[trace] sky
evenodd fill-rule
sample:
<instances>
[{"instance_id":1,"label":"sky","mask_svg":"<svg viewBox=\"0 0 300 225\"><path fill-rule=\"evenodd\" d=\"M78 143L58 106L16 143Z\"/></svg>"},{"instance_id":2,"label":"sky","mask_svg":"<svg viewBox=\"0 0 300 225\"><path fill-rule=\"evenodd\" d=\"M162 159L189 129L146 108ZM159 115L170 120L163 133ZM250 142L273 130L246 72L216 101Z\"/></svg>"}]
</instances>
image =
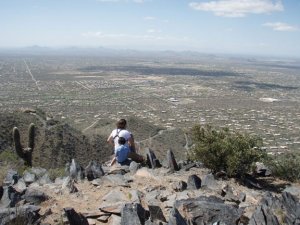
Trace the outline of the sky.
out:
<instances>
[{"instance_id":1,"label":"sky","mask_svg":"<svg viewBox=\"0 0 300 225\"><path fill-rule=\"evenodd\" d=\"M23 47L38 45L44 47L102 47L118 49L194 51L209 53L242 54L274 56L300 57L300 0L153 0L0 0L0 48Z\"/></svg>"}]
</instances>

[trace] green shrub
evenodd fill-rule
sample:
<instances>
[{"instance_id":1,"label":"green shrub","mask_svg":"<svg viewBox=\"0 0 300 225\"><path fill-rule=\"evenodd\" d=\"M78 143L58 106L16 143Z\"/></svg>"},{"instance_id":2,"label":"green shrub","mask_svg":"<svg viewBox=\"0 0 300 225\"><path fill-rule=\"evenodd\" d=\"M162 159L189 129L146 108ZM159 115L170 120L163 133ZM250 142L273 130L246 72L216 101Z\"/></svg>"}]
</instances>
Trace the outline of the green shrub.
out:
<instances>
[{"instance_id":1,"label":"green shrub","mask_svg":"<svg viewBox=\"0 0 300 225\"><path fill-rule=\"evenodd\" d=\"M65 169L63 168L52 168L48 170L49 177L53 182L56 178L61 177L62 177L66 175L65 173Z\"/></svg>"},{"instance_id":2,"label":"green shrub","mask_svg":"<svg viewBox=\"0 0 300 225\"><path fill-rule=\"evenodd\" d=\"M288 152L290 153L286 153L278 155L272 156L268 156L267 160L265 163L269 168L272 172L273 176L277 177L281 179L293 182L299 180L300 180L300 153L292 152Z\"/></svg>"},{"instance_id":3,"label":"green shrub","mask_svg":"<svg viewBox=\"0 0 300 225\"><path fill-rule=\"evenodd\" d=\"M2 182L6 175L8 170L11 169L16 170L19 175L21 175L23 174L25 170L29 169L30 167L24 165L23 161L20 159L14 151L8 149L3 151L0 154L0 185Z\"/></svg>"},{"instance_id":4,"label":"green shrub","mask_svg":"<svg viewBox=\"0 0 300 225\"><path fill-rule=\"evenodd\" d=\"M261 160L267 154L261 149L262 145L262 141L260 138L231 131L227 128L223 128L218 130L208 125L204 127L197 125L192 128L192 136L194 145L190 153L190 158L194 160L198 160L204 163L205 166L213 171L213 172L224 171L231 177L241 177L250 171L253 164L254 163Z\"/></svg>"},{"instance_id":5,"label":"green shrub","mask_svg":"<svg viewBox=\"0 0 300 225\"><path fill-rule=\"evenodd\" d=\"M19 160L19 158L15 152L11 150L8 149L3 151L0 154L0 162L5 163L11 163L13 164L18 162Z\"/></svg>"}]
</instances>

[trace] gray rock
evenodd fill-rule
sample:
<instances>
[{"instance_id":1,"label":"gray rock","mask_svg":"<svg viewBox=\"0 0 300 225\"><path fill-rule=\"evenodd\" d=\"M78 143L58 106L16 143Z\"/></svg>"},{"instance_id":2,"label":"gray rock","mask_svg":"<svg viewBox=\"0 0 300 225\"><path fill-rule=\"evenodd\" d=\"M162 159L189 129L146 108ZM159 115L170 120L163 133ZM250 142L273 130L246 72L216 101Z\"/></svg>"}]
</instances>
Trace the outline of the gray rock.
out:
<instances>
[{"instance_id":1,"label":"gray rock","mask_svg":"<svg viewBox=\"0 0 300 225\"><path fill-rule=\"evenodd\" d=\"M182 168L180 169L183 169L185 171L189 171L191 168L196 167L196 163L189 163L187 164L179 166Z\"/></svg>"},{"instance_id":2,"label":"gray rock","mask_svg":"<svg viewBox=\"0 0 300 225\"><path fill-rule=\"evenodd\" d=\"M71 225L89 225L88 221L82 214L78 213L72 208L64 208L64 210L70 224Z\"/></svg>"},{"instance_id":3,"label":"gray rock","mask_svg":"<svg viewBox=\"0 0 300 225\"><path fill-rule=\"evenodd\" d=\"M150 216L151 221L161 221L166 222L166 219L160 207L161 206L155 205L148 205Z\"/></svg>"},{"instance_id":4,"label":"gray rock","mask_svg":"<svg viewBox=\"0 0 300 225\"><path fill-rule=\"evenodd\" d=\"M133 203L141 203L141 199L143 195L143 193L137 190L131 190L129 193L129 200Z\"/></svg>"},{"instance_id":5,"label":"gray rock","mask_svg":"<svg viewBox=\"0 0 300 225\"><path fill-rule=\"evenodd\" d=\"M178 171L179 169L179 168L176 161L174 154L172 151L173 150L168 150L167 155L167 164L168 164L167 168L169 168L171 172Z\"/></svg>"},{"instance_id":6,"label":"gray rock","mask_svg":"<svg viewBox=\"0 0 300 225\"><path fill-rule=\"evenodd\" d=\"M21 200L22 193L19 192L15 190L12 186L8 186L7 191L8 197L10 200L9 207L15 207L17 203L21 201L22 199Z\"/></svg>"},{"instance_id":7,"label":"gray rock","mask_svg":"<svg viewBox=\"0 0 300 225\"><path fill-rule=\"evenodd\" d=\"M41 185L49 184L53 182L51 180L48 173L46 173L40 177L37 182Z\"/></svg>"},{"instance_id":8,"label":"gray rock","mask_svg":"<svg viewBox=\"0 0 300 225\"><path fill-rule=\"evenodd\" d=\"M159 161L156 157L155 153L149 148L146 148L145 151L147 157L147 161L148 167L153 169L161 167L161 165Z\"/></svg>"},{"instance_id":9,"label":"gray rock","mask_svg":"<svg viewBox=\"0 0 300 225\"><path fill-rule=\"evenodd\" d=\"M102 180L98 178L99 179L95 179L90 182L95 186L102 186L100 185L104 182Z\"/></svg>"},{"instance_id":10,"label":"gray rock","mask_svg":"<svg viewBox=\"0 0 300 225\"><path fill-rule=\"evenodd\" d=\"M33 167L30 169L30 173L35 174L37 178L41 178L43 176L47 173L47 170L43 168L37 167Z\"/></svg>"},{"instance_id":11,"label":"gray rock","mask_svg":"<svg viewBox=\"0 0 300 225\"><path fill-rule=\"evenodd\" d=\"M84 179L85 175L84 173L84 169L74 160L76 159L72 159L72 161L69 168L69 174L70 178L76 180L80 180Z\"/></svg>"},{"instance_id":12,"label":"gray rock","mask_svg":"<svg viewBox=\"0 0 300 225\"><path fill-rule=\"evenodd\" d=\"M197 198L177 201L175 202L174 207L179 211L180 215L184 215L186 219L194 225L213 224L217 222L219 224L224 224L228 225L237 224L241 217L241 212L239 212L237 208L233 207L234 206L224 204L223 200L213 196L208 197L202 196Z\"/></svg>"},{"instance_id":13,"label":"gray rock","mask_svg":"<svg viewBox=\"0 0 300 225\"><path fill-rule=\"evenodd\" d=\"M288 192L293 195L298 196L300 196L300 188L296 186L291 185L291 186L286 187L284 190L284 192Z\"/></svg>"},{"instance_id":14,"label":"gray rock","mask_svg":"<svg viewBox=\"0 0 300 225\"><path fill-rule=\"evenodd\" d=\"M272 173L270 169L262 163L261 162L257 162L256 165L255 171L256 175L266 177L264 176L268 176L272 175Z\"/></svg>"},{"instance_id":15,"label":"gray rock","mask_svg":"<svg viewBox=\"0 0 300 225\"><path fill-rule=\"evenodd\" d=\"M169 218L168 225L188 225L187 223L179 212L176 208L173 208L171 211Z\"/></svg>"},{"instance_id":16,"label":"gray rock","mask_svg":"<svg viewBox=\"0 0 300 225\"><path fill-rule=\"evenodd\" d=\"M9 197L8 190L8 186L3 186L5 187L1 187L3 188L3 192L0 202L0 208L6 208L10 206L10 203L11 201Z\"/></svg>"},{"instance_id":17,"label":"gray rock","mask_svg":"<svg viewBox=\"0 0 300 225\"><path fill-rule=\"evenodd\" d=\"M271 225L277 225L282 224L291 225L300 224L300 205L299 201L296 197L291 194L287 192L283 192L280 197L274 196L269 193L266 194L262 200L260 204L256 209L251 218L248 225L258 225L262 224Z\"/></svg>"},{"instance_id":18,"label":"gray rock","mask_svg":"<svg viewBox=\"0 0 300 225\"><path fill-rule=\"evenodd\" d=\"M137 170L141 167L141 164L134 161L133 160L130 164L129 169L131 174L135 174Z\"/></svg>"},{"instance_id":19,"label":"gray rock","mask_svg":"<svg viewBox=\"0 0 300 225\"><path fill-rule=\"evenodd\" d=\"M106 213L111 213L119 215L121 214L121 211L125 204L126 203L131 201L131 194L126 194L123 192L119 190L114 189L111 191L103 197L101 203L99 207L101 211L105 212Z\"/></svg>"},{"instance_id":20,"label":"gray rock","mask_svg":"<svg viewBox=\"0 0 300 225\"><path fill-rule=\"evenodd\" d=\"M101 164L95 161L91 161L85 169L85 174L88 180L90 181L101 177L104 176L104 172L101 166Z\"/></svg>"},{"instance_id":21,"label":"gray rock","mask_svg":"<svg viewBox=\"0 0 300 225\"><path fill-rule=\"evenodd\" d=\"M111 217L111 221L110 225L120 225L121 223L121 217L116 215L112 215Z\"/></svg>"},{"instance_id":22,"label":"gray rock","mask_svg":"<svg viewBox=\"0 0 300 225\"><path fill-rule=\"evenodd\" d=\"M66 177L63 182L62 187L62 191L65 192L70 193L74 193L78 192L78 190L76 186L75 185L75 180L70 178L71 177Z\"/></svg>"},{"instance_id":23,"label":"gray rock","mask_svg":"<svg viewBox=\"0 0 300 225\"><path fill-rule=\"evenodd\" d=\"M121 186L128 187L128 182L124 177L123 175L117 174L111 174L106 176L105 176L101 179L103 179L103 182L107 182L108 183L112 185L110 186Z\"/></svg>"},{"instance_id":24,"label":"gray rock","mask_svg":"<svg viewBox=\"0 0 300 225\"><path fill-rule=\"evenodd\" d=\"M222 190L222 196L224 196L225 200L230 202L234 202L238 204L241 202L239 196L234 195L232 187L228 185L226 185ZM243 197L242 195L241 197Z\"/></svg>"},{"instance_id":25,"label":"gray rock","mask_svg":"<svg viewBox=\"0 0 300 225\"><path fill-rule=\"evenodd\" d=\"M246 199L246 194L244 192L240 192L238 197L240 202L244 202Z\"/></svg>"},{"instance_id":26,"label":"gray rock","mask_svg":"<svg viewBox=\"0 0 300 225\"><path fill-rule=\"evenodd\" d=\"M172 189L176 191L176 192L180 192L184 191L187 187L187 183L183 181L177 181L179 182L174 182L172 185Z\"/></svg>"},{"instance_id":27,"label":"gray rock","mask_svg":"<svg viewBox=\"0 0 300 225\"><path fill-rule=\"evenodd\" d=\"M19 221L23 222L20 224L34 224L40 217L39 213L40 209L40 207L29 205L23 205L25 206L21 206L14 208L7 208L1 209L0 207L0 224L2 225L15 224L14 222Z\"/></svg>"},{"instance_id":28,"label":"gray rock","mask_svg":"<svg viewBox=\"0 0 300 225\"><path fill-rule=\"evenodd\" d=\"M146 212L140 204L135 204L137 203L131 204L133 203L128 203L126 204L125 204L122 210L121 217L121 225L143 225L147 219Z\"/></svg>"},{"instance_id":29,"label":"gray rock","mask_svg":"<svg viewBox=\"0 0 300 225\"><path fill-rule=\"evenodd\" d=\"M7 172L6 176L3 181L4 186L7 186L16 184L18 180L20 177L17 172L18 171L15 171L11 169L10 168Z\"/></svg>"},{"instance_id":30,"label":"gray rock","mask_svg":"<svg viewBox=\"0 0 300 225\"><path fill-rule=\"evenodd\" d=\"M196 190L200 188L201 186L201 179L196 175L190 175L188 178L187 185L187 189L192 190Z\"/></svg>"},{"instance_id":31,"label":"gray rock","mask_svg":"<svg viewBox=\"0 0 300 225\"><path fill-rule=\"evenodd\" d=\"M25 182L23 178L19 179L17 183L14 185L13 184L14 189L21 193L27 189Z\"/></svg>"},{"instance_id":32,"label":"gray rock","mask_svg":"<svg viewBox=\"0 0 300 225\"><path fill-rule=\"evenodd\" d=\"M249 225L280 225L280 224L277 218L272 212L266 205L260 205L262 206L258 206L251 218L249 222Z\"/></svg>"},{"instance_id":33,"label":"gray rock","mask_svg":"<svg viewBox=\"0 0 300 225\"><path fill-rule=\"evenodd\" d=\"M205 187L213 190L218 189L218 184L216 180L215 179L213 174L207 174L209 175L205 175L202 179L201 187Z\"/></svg>"},{"instance_id":34,"label":"gray rock","mask_svg":"<svg viewBox=\"0 0 300 225\"><path fill-rule=\"evenodd\" d=\"M36 175L27 171L25 171L23 175L23 178L26 184L28 185L36 181L37 180Z\"/></svg>"},{"instance_id":35,"label":"gray rock","mask_svg":"<svg viewBox=\"0 0 300 225\"><path fill-rule=\"evenodd\" d=\"M146 203L149 204L158 204L159 202L159 198L161 191L159 190L154 190L148 193L146 193L145 198Z\"/></svg>"},{"instance_id":36,"label":"gray rock","mask_svg":"<svg viewBox=\"0 0 300 225\"><path fill-rule=\"evenodd\" d=\"M24 198L26 202L31 203L37 205L38 205L44 201L46 201L48 198L48 196L43 192L39 190L28 188L25 193L23 197Z\"/></svg>"}]
</instances>

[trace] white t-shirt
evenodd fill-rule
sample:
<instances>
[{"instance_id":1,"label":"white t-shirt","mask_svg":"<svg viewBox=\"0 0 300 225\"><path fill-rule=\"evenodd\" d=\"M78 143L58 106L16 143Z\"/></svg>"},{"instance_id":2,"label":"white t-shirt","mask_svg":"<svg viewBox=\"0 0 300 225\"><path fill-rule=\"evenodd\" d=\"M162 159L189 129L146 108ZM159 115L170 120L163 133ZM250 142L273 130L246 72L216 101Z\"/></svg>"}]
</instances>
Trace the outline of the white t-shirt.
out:
<instances>
[{"instance_id":1,"label":"white t-shirt","mask_svg":"<svg viewBox=\"0 0 300 225\"><path fill-rule=\"evenodd\" d=\"M122 129L116 129L111 132L110 137L112 137L114 143L114 147L115 151L119 146L119 142L118 144L119 137L121 137L125 138L126 141L131 137L131 133L128 131L124 129L120 130ZM128 146L128 142L125 143L127 144L124 145Z\"/></svg>"}]
</instances>

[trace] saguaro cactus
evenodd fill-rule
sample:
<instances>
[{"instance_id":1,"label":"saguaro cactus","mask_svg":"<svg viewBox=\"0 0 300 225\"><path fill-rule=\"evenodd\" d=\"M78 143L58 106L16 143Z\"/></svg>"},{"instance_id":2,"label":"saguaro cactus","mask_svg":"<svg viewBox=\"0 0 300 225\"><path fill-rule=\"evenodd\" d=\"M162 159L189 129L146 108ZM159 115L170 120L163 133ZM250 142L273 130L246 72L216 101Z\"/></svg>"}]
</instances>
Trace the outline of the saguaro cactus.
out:
<instances>
[{"instance_id":1,"label":"saguaro cactus","mask_svg":"<svg viewBox=\"0 0 300 225\"><path fill-rule=\"evenodd\" d=\"M32 167L32 154L34 147L35 130L35 126L32 122L29 126L28 133L28 146L29 147L25 148L21 145L20 138L20 134L18 128L16 127L13 128L13 138L15 146L16 154L17 152L18 156L24 160L24 165Z\"/></svg>"}]
</instances>

